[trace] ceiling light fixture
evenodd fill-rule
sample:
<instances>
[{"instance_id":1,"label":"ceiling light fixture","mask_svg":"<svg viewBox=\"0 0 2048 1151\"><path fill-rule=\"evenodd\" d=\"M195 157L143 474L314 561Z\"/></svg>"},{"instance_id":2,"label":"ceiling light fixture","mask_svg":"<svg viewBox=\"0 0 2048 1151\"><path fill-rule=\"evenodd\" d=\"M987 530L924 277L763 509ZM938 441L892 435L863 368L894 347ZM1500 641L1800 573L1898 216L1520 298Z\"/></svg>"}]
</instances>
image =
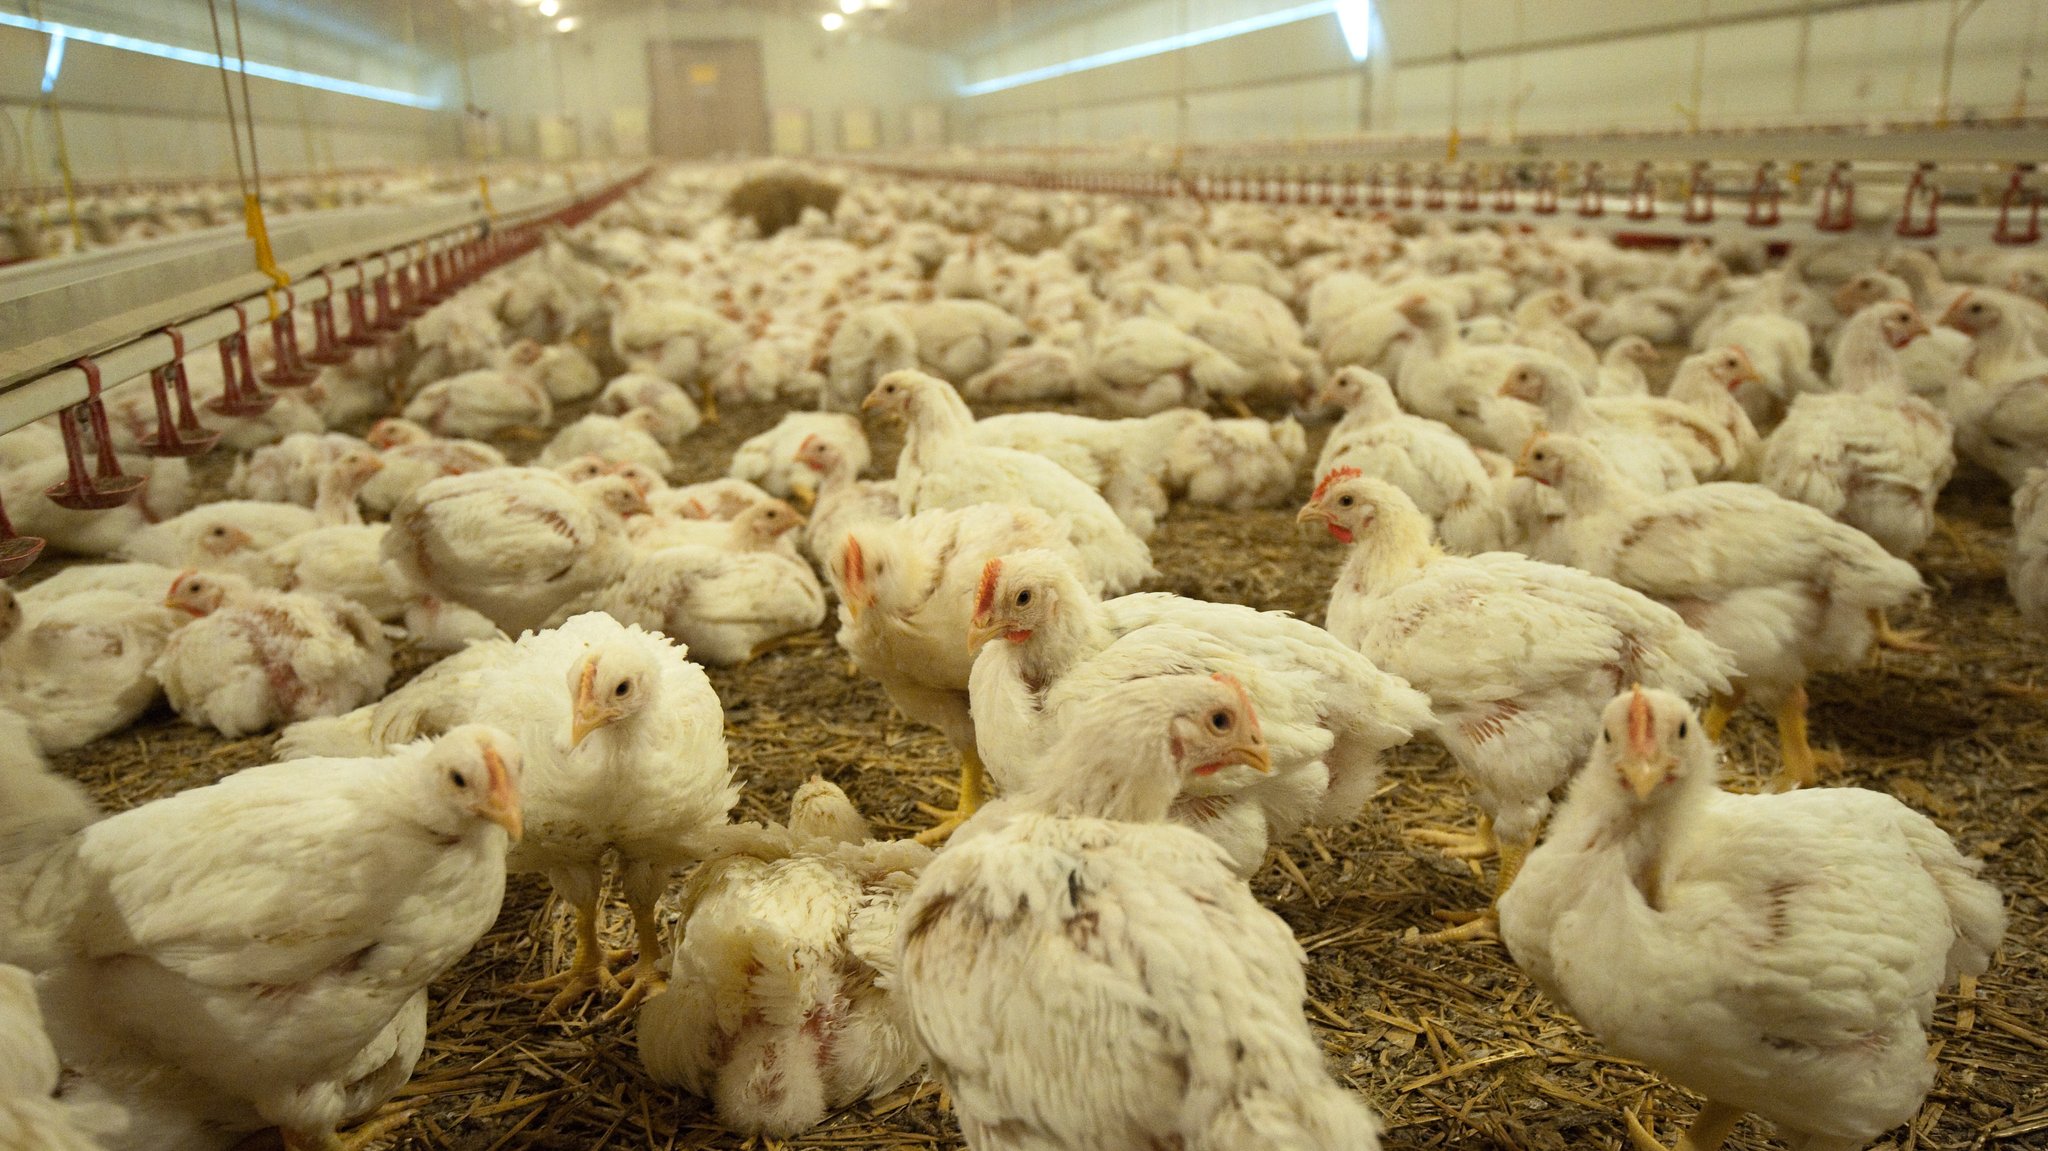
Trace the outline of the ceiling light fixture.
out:
<instances>
[{"instance_id":1,"label":"ceiling light fixture","mask_svg":"<svg viewBox=\"0 0 2048 1151\"><path fill-rule=\"evenodd\" d=\"M1348 9L1362 28L1369 10L1367 0L1316 0L1296 6L1099 53L1016 73L961 85L956 91L962 96L977 96L1015 88L1063 76L1159 55L1336 14L1345 25L1352 23L1343 19ZM1346 42L1356 60L1364 42L1352 44Z\"/></svg>"},{"instance_id":2,"label":"ceiling light fixture","mask_svg":"<svg viewBox=\"0 0 2048 1151\"><path fill-rule=\"evenodd\" d=\"M826 32L835 32L841 29L846 23L844 16L837 11L824 13L820 19L821 25Z\"/></svg>"},{"instance_id":3,"label":"ceiling light fixture","mask_svg":"<svg viewBox=\"0 0 2048 1151\"><path fill-rule=\"evenodd\" d=\"M558 32L563 33L568 33L574 31L578 24L577 20L572 17L562 17L556 22L555 27Z\"/></svg>"},{"instance_id":4,"label":"ceiling light fixture","mask_svg":"<svg viewBox=\"0 0 2048 1151\"><path fill-rule=\"evenodd\" d=\"M542 17L551 19L557 16L560 10L559 0L540 0L537 10Z\"/></svg>"},{"instance_id":5,"label":"ceiling light fixture","mask_svg":"<svg viewBox=\"0 0 2048 1151\"><path fill-rule=\"evenodd\" d=\"M0 25L54 36L61 33L65 40L211 68L222 67L222 58L216 54L163 43L0 11ZM231 68L245 68L248 76L421 109L435 109L443 106L440 98L252 61L244 63L229 56L225 64Z\"/></svg>"},{"instance_id":6,"label":"ceiling light fixture","mask_svg":"<svg viewBox=\"0 0 2048 1151\"><path fill-rule=\"evenodd\" d=\"M838 5L841 12L846 15L853 15L858 13L866 7L865 0L838 0Z\"/></svg>"}]
</instances>

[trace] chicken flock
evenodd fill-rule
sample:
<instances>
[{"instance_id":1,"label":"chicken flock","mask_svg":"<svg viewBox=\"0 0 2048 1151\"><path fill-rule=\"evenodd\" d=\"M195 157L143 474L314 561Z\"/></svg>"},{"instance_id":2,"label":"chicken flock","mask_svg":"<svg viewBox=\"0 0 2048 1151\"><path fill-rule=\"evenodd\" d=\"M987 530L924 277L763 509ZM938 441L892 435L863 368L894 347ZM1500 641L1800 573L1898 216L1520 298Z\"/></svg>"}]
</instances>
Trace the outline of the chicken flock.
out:
<instances>
[{"instance_id":1,"label":"chicken flock","mask_svg":"<svg viewBox=\"0 0 2048 1151\"><path fill-rule=\"evenodd\" d=\"M1858 1148L1914 1116L1934 1080L1927 1032L1937 995L1986 971L2006 930L2003 898L1933 822L1883 793L1831 786L1806 718L1806 682L1924 638L1890 624L1926 590L1912 558L1941 527L1935 501L1963 458L2015 486L2011 591L2029 621L2048 619L2048 319L2039 258L1838 245L1771 262L1745 249L1638 252L1583 235L1419 228L1321 211L852 179L838 205L765 238L719 208L735 171L678 169L297 388L208 410L236 463L207 503L184 460L143 451L156 418L146 386L109 390L110 436L139 494L117 509L79 513L43 497L66 473L61 418L0 436L0 496L17 527L69 555L0 596L0 1147L223 1149L266 1127L302 1151L374 1141L425 1045L432 986L497 920L508 873L539 874L571 913L573 946L553 975L521 987L557 1014L626 1019L648 1076L703 1097L730 1129L787 1138L928 1069L979 1151L1377 1147L1368 1096L1333 1079L1305 1014L1304 948L1245 883L1305 828L1368 820L1387 752L1414 739L1439 743L1471 789L1475 826L1402 829L1458 859L1497 859L1494 900L1415 944L1506 947L1534 984L1608 1046L1706 1098L1681 1147L1713 1149L1748 1112L1812 1151ZM885 837L826 779L797 789L784 822L741 823L723 701L706 675L832 628L851 667L959 754L958 803L913 840ZM1160 591L1149 538L1176 505L1288 507L1346 551L1323 622ZM273 737L270 764L113 814L44 763L165 707L222 737ZM786 412L709 483L673 483L718 410L767 404ZM1773 779L1723 781L1718 741L1747 699L1769 711L1782 751ZM633 918L634 948L608 952L599 924L614 879ZM208 356L192 359L189 387L204 402L237 389ZM900 423L902 453L875 479L867 430ZM1303 422L1333 422L1314 462Z\"/></svg>"}]
</instances>

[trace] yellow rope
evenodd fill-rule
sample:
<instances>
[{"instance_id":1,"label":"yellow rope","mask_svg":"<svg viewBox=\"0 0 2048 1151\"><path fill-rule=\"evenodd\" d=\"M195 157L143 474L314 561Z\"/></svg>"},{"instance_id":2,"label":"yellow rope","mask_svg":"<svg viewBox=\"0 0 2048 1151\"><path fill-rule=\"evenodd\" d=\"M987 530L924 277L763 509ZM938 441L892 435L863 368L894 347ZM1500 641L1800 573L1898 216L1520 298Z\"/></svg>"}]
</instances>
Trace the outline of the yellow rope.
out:
<instances>
[{"instance_id":1,"label":"yellow rope","mask_svg":"<svg viewBox=\"0 0 2048 1151\"><path fill-rule=\"evenodd\" d=\"M254 246L257 269L274 281L274 288L265 290L274 320L276 315L275 289L290 287L290 276L276 263L259 195L252 192L244 195L245 229Z\"/></svg>"},{"instance_id":2,"label":"yellow rope","mask_svg":"<svg viewBox=\"0 0 2048 1151\"><path fill-rule=\"evenodd\" d=\"M478 176L478 186L483 208L488 217L495 221L496 215L492 201L489 182L487 174L480 172Z\"/></svg>"}]
</instances>

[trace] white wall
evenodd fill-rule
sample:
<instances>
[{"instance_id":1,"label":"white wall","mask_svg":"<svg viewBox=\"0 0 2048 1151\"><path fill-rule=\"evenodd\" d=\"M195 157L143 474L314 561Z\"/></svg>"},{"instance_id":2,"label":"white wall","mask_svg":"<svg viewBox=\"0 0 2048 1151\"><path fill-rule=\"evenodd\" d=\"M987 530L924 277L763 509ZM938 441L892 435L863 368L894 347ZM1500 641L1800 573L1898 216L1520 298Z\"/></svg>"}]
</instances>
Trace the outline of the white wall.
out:
<instances>
[{"instance_id":1,"label":"white wall","mask_svg":"<svg viewBox=\"0 0 2048 1151\"><path fill-rule=\"evenodd\" d=\"M503 120L506 149L514 154L536 154L537 124L542 116L565 115L572 119L585 156L620 154L611 127L615 110L647 110L650 98L646 43L651 39L756 39L762 43L767 103L771 116L799 111L809 115L811 149L824 152L836 148L844 110L872 108L879 117L882 147L899 147L911 141L911 107L949 101L961 76L955 61L881 38L826 34L815 22L786 18L743 6L654 6L598 15L569 35L546 34L536 20L533 31L509 49L481 56L471 66L477 102Z\"/></svg>"},{"instance_id":2,"label":"white wall","mask_svg":"<svg viewBox=\"0 0 2048 1151\"><path fill-rule=\"evenodd\" d=\"M1367 66L1352 62L1331 15L1191 49L959 101L966 138L989 145L1174 141L1184 99L1188 140L1288 139L1369 131L1440 135L1451 127L1454 85L1460 129L1468 136L1536 131L1685 128L1700 35L1686 24L1720 24L1705 31L1700 125L1932 118L1937 105L1941 50L1951 5L1946 0L1629 0L1382 0L1374 6L1385 40ZM1297 5L1300 0L1131 0L971 55L964 61L969 79L984 79ZM2048 0L1989 0L1964 24L1954 61L1953 118L2011 115L2027 63L2048 53ZM1808 46L1803 92L1797 77L1801 36ZM2038 82L2030 97L2037 113L2047 96ZM1467 59L1461 68L1449 62L1455 49Z\"/></svg>"},{"instance_id":3,"label":"white wall","mask_svg":"<svg viewBox=\"0 0 2048 1151\"><path fill-rule=\"evenodd\" d=\"M68 42L57 88L72 170L79 180L234 175L218 70L73 41ZM258 126L258 145L266 174L421 162L452 157L459 152L458 116L454 112L427 111L252 78L249 91ZM442 98L452 107L460 100L447 95L450 72L431 51L383 42L334 22L322 26L312 15L286 20L267 14L283 0L244 0L243 43L251 60ZM51 38L40 33L0 27L0 178L7 187L54 184L59 179L52 128L39 87ZM204 0L146 0L121 5L45 0L42 15L48 20L211 52L212 32ZM223 25L229 54L234 55L231 29ZM240 113L239 80L234 90Z\"/></svg>"}]
</instances>

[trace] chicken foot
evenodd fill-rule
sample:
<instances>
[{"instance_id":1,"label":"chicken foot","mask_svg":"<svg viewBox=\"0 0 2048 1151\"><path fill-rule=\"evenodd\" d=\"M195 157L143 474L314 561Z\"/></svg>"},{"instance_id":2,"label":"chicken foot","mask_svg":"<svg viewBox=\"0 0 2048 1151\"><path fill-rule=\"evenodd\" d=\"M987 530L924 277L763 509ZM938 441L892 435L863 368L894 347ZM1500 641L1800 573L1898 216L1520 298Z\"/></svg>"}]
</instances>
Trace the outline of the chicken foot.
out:
<instances>
[{"instance_id":1,"label":"chicken foot","mask_svg":"<svg viewBox=\"0 0 2048 1151\"><path fill-rule=\"evenodd\" d=\"M970 747L961 750L962 765L958 800L955 810L948 812L922 804L917 805L920 810L940 818L940 823L914 837L919 843L932 844L942 842L979 809L986 797L985 769L976 749Z\"/></svg>"},{"instance_id":2,"label":"chicken foot","mask_svg":"<svg viewBox=\"0 0 2048 1151\"><path fill-rule=\"evenodd\" d=\"M1802 685L1793 689L1779 706L1777 718L1781 752L1781 770L1771 781L1768 791L1781 792L1815 786L1823 763L1832 769L1840 768L1840 757L1832 753L1817 753L1810 744L1807 716L1808 696Z\"/></svg>"},{"instance_id":3,"label":"chicken foot","mask_svg":"<svg viewBox=\"0 0 2048 1151\"><path fill-rule=\"evenodd\" d=\"M595 991L623 991L622 986L607 966L614 958L602 945L598 937L598 900L594 894L588 903L577 902L572 907L575 920L576 942L569 969L540 979L514 985L514 990L523 993L557 990L542 1011L543 1016L560 1015L571 1005Z\"/></svg>"},{"instance_id":4,"label":"chicken foot","mask_svg":"<svg viewBox=\"0 0 2048 1151\"><path fill-rule=\"evenodd\" d=\"M1498 940L1498 902L1511 886L1536 843L1532 837L1526 840L1514 839L1498 841L1499 862L1493 902L1484 910L1465 918L1465 913L1452 913L1452 917L1463 918L1464 922L1442 930L1417 936L1409 942L1420 944ZM1482 825L1492 839L1491 825L1489 821Z\"/></svg>"},{"instance_id":5,"label":"chicken foot","mask_svg":"<svg viewBox=\"0 0 2048 1151\"><path fill-rule=\"evenodd\" d=\"M1242 419L1252 419L1257 418L1255 414L1244 401L1241 397L1231 396L1224 399L1225 406L1236 417Z\"/></svg>"},{"instance_id":6,"label":"chicken foot","mask_svg":"<svg viewBox=\"0 0 2048 1151\"><path fill-rule=\"evenodd\" d=\"M1441 848L1446 856L1456 859L1481 859L1494 855L1498 848L1491 816L1481 813L1476 832L1466 832L1450 828L1423 827L1404 831L1403 838Z\"/></svg>"},{"instance_id":7,"label":"chicken foot","mask_svg":"<svg viewBox=\"0 0 2048 1151\"><path fill-rule=\"evenodd\" d=\"M419 1110L417 1105L391 1109L360 1124L344 1135L331 1131L310 1132L279 1129L286 1151L362 1151L393 1133L411 1121Z\"/></svg>"},{"instance_id":8,"label":"chicken foot","mask_svg":"<svg viewBox=\"0 0 2048 1151\"><path fill-rule=\"evenodd\" d=\"M1942 651L1940 645L1925 641L1922 637L1928 634L1926 629L1917 629L1906 631L1896 631L1890 625L1882 609L1872 608L1869 612L1876 646L1893 650L1928 653Z\"/></svg>"},{"instance_id":9,"label":"chicken foot","mask_svg":"<svg viewBox=\"0 0 2048 1151\"><path fill-rule=\"evenodd\" d=\"M701 386L700 412L703 423L715 425L720 422L716 389L707 378Z\"/></svg>"},{"instance_id":10,"label":"chicken foot","mask_svg":"<svg viewBox=\"0 0 2048 1151\"><path fill-rule=\"evenodd\" d=\"M1716 1151L1726 1140L1744 1113L1740 1110L1707 1099L1703 1104L1692 1125L1680 1137L1674 1148L1667 1148L1657 1140L1654 1133L1633 1110L1623 1109L1629 1129L1630 1139L1637 1151ZM1648 1116L1649 1106L1646 1101L1644 1112Z\"/></svg>"}]
</instances>

